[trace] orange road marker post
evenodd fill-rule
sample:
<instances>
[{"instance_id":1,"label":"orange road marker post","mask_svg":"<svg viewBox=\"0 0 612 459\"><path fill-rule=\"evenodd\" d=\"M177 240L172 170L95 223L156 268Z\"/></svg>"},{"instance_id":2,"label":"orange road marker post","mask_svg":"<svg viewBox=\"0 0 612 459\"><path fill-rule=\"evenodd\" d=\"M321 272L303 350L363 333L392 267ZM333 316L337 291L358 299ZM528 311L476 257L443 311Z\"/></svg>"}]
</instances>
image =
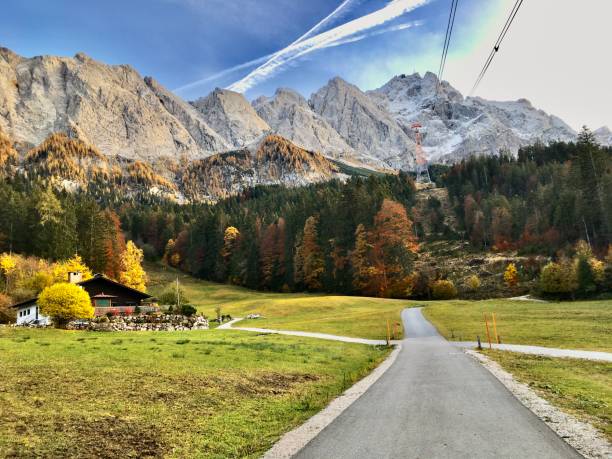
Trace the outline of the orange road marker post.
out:
<instances>
[{"instance_id":1,"label":"orange road marker post","mask_svg":"<svg viewBox=\"0 0 612 459\"><path fill-rule=\"evenodd\" d=\"M388 319L387 320L387 346L390 346L390 323Z\"/></svg>"},{"instance_id":2,"label":"orange road marker post","mask_svg":"<svg viewBox=\"0 0 612 459\"><path fill-rule=\"evenodd\" d=\"M491 337L490 334L488 322L486 313L484 313L484 317L486 329L487 337L489 345L489 348L492 349Z\"/></svg>"},{"instance_id":3,"label":"orange road marker post","mask_svg":"<svg viewBox=\"0 0 612 459\"><path fill-rule=\"evenodd\" d=\"M494 333L495 341L496 339L497 344L500 344L500 339L497 330L495 317L495 313L492 313L492 317Z\"/></svg>"}]
</instances>

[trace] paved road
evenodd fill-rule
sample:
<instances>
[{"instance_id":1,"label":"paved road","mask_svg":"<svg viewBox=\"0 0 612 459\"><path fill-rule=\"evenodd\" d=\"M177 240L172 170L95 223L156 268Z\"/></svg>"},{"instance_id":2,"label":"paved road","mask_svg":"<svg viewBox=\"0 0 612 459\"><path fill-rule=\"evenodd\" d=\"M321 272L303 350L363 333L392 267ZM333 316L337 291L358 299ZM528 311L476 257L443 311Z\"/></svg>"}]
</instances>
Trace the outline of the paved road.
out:
<instances>
[{"instance_id":1,"label":"paved road","mask_svg":"<svg viewBox=\"0 0 612 459\"><path fill-rule=\"evenodd\" d=\"M581 457L513 396L509 391L478 363L438 335L434 327L424 319L419 309L406 309L402 316L407 335L401 352L394 364L373 386L297 454L296 458L336 459L349 458L418 458L422 459L445 458L577 458Z\"/></svg>"}]
</instances>

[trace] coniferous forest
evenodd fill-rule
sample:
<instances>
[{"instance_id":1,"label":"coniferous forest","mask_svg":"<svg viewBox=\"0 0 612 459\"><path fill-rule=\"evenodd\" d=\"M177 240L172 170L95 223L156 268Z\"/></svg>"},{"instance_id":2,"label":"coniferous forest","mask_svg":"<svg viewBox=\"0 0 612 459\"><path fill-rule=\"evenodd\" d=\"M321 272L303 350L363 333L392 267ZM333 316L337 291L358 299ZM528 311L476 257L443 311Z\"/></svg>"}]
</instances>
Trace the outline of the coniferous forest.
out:
<instances>
[{"instance_id":1,"label":"coniferous forest","mask_svg":"<svg viewBox=\"0 0 612 459\"><path fill-rule=\"evenodd\" d=\"M0 252L10 251L52 259L65 259L77 252L95 272L116 273L115 262L127 239L136 241L149 260L159 260L204 279L275 291L318 291L396 297L409 297L419 276L413 267L422 243L427 242L422 227L434 228L438 238L469 241L474 251L517 251L521 254L538 254L560 259L574 255L576 243L583 239L602 260L607 254L612 228L612 149L599 147L587 130L582 132L577 142L523 147L516 158L504 155L468 159L451 166L435 166L432 170L437 185L448 188L450 204L458 223L453 227L444 223L440 202L430 197L424 209L416 209L417 191L409 174L359 176L296 188L263 185L216 203L179 204L145 193L124 193L94 188L76 194L51 185L45 174L16 175L5 172L0 187Z\"/></svg>"}]
</instances>

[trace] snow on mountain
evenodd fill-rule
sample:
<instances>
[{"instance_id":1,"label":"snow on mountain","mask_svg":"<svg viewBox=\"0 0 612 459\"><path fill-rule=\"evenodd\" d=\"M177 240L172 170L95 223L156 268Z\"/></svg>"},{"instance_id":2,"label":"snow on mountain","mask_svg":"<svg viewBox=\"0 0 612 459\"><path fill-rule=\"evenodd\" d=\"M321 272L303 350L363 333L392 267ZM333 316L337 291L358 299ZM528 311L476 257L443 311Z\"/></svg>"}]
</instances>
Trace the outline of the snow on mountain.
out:
<instances>
[{"instance_id":1,"label":"snow on mountain","mask_svg":"<svg viewBox=\"0 0 612 459\"><path fill-rule=\"evenodd\" d=\"M605 146L612 146L612 132L607 126L603 126L593 132L596 140L600 145Z\"/></svg>"},{"instance_id":2,"label":"snow on mountain","mask_svg":"<svg viewBox=\"0 0 612 459\"><path fill-rule=\"evenodd\" d=\"M530 102L524 99L506 102L489 101L481 98L464 98L461 93L444 81L440 83L434 73L428 72L422 77L418 74L397 76L377 90L367 93L382 109L388 110L407 132L413 122L420 122L423 126L423 140L424 150L430 161L452 162L473 154L498 154L501 150L516 153L519 147L537 141L547 143L554 140L572 141L577 133L561 120L533 107Z\"/></svg>"}]
</instances>

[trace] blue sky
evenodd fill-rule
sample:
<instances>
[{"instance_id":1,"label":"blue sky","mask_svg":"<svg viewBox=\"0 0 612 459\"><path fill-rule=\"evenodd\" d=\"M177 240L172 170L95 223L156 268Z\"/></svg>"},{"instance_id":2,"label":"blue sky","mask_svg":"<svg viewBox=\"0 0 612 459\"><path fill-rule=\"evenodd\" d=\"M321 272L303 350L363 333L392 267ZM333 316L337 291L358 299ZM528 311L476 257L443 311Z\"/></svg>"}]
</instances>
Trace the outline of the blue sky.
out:
<instances>
[{"instance_id":1,"label":"blue sky","mask_svg":"<svg viewBox=\"0 0 612 459\"><path fill-rule=\"evenodd\" d=\"M113 64L129 63L144 75L149 75L187 99L194 99L217 87L229 87L246 77L262 63L247 66L213 79L207 79L232 67L256 60L286 48L343 4L342 0L56 0L4 0L0 20L0 44L26 56L45 54L72 56L81 50L96 59ZM257 76L245 86L238 86L249 98L271 93L279 86L293 87L307 96L334 76L339 75L363 89L377 88L397 73L437 71L451 0L345 0L347 5L306 39L315 37L311 51L274 68L263 77ZM478 95L495 99L530 98L534 104L562 117L575 127L583 122L599 125L612 122L608 109L595 107L593 120L582 120L592 115L593 110L584 111L583 93L566 106L559 104L558 91L576 90L571 81L555 83L555 91L551 91L550 80L510 75L525 58L525 50L533 50L533 40L545 33L546 7L564 5L553 0L527 0L506 40L515 44L498 56ZM464 94L468 92L513 4L514 0L459 0L459 8L445 77ZM369 19L394 2L414 4L414 8L372 27ZM367 27L320 46L316 38L354 23L356 28ZM609 12L609 0L585 0L585 3ZM555 8L570 21L578 14L572 9ZM586 47L578 42L575 50L564 50L569 54L578 53ZM537 66L537 53L532 64Z\"/></svg>"}]
</instances>

